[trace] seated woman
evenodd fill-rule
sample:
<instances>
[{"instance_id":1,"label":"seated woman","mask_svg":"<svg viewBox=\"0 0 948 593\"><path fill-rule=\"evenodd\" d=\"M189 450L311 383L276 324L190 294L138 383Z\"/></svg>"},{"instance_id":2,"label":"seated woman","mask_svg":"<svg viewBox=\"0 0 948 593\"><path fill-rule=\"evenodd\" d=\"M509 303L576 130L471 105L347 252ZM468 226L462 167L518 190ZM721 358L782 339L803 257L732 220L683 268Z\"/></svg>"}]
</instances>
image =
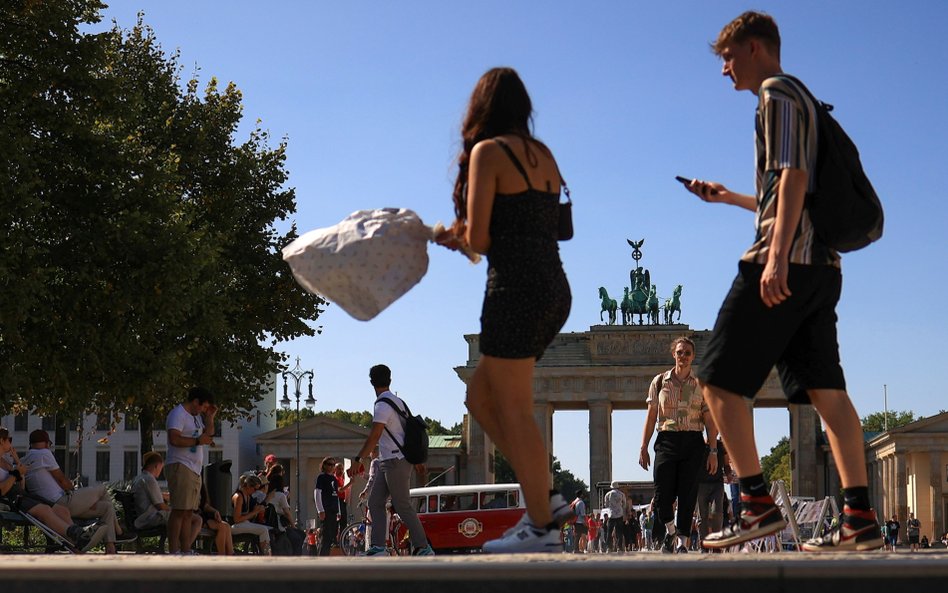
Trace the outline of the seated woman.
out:
<instances>
[{"instance_id":1,"label":"seated woman","mask_svg":"<svg viewBox=\"0 0 948 593\"><path fill-rule=\"evenodd\" d=\"M253 474L240 476L239 485L232 498L233 510L233 524L231 530L233 536L248 533L257 535L262 555L271 555L270 546L269 527L253 520L262 515L263 507L254 507L251 503L252 494L262 485L261 479Z\"/></svg>"},{"instance_id":2,"label":"seated woman","mask_svg":"<svg viewBox=\"0 0 948 593\"><path fill-rule=\"evenodd\" d=\"M51 506L33 498L25 493L22 483L28 467L22 464L12 444L12 438L6 427L0 427L0 500L14 509L27 513L41 522L84 552L98 545L106 535L107 529L106 525L97 523L84 528L73 523L69 510L63 505L55 504Z\"/></svg>"},{"instance_id":3,"label":"seated woman","mask_svg":"<svg viewBox=\"0 0 948 593\"><path fill-rule=\"evenodd\" d=\"M218 510L211 505L209 499L209 495L205 484L202 481L201 496L199 506L197 513L202 521L205 528L216 533L215 541L216 555L233 555L234 551L231 526L223 520Z\"/></svg>"},{"instance_id":4,"label":"seated woman","mask_svg":"<svg viewBox=\"0 0 948 593\"><path fill-rule=\"evenodd\" d=\"M265 500L266 504L272 506L276 520L269 526L280 533L285 533L290 542L292 555L301 555L304 536L304 532L297 527L284 487L284 475L270 473L269 491Z\"/></svg>"}]
</instances>

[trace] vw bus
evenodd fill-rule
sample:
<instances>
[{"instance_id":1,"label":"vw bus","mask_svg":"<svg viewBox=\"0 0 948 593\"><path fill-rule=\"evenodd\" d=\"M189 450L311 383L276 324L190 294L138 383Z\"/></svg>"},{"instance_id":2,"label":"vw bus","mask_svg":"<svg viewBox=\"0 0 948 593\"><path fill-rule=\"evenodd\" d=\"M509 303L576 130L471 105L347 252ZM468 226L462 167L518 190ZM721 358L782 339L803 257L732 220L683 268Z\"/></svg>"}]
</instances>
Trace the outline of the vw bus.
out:
<instances>
[{"instance_id":1,"label":"vw bus","mask_svg":"<svg viewBox=\"0 0 948 593\"><path fill-rule=\"evenodd\" d=\"M491 484L442 486L414 488L410 490L411 500L433 549L442 552L454 551L463 552L479 551L484 542L500 537L503 532L517 523L525 511L525 505L519 483Z\"/></svg>"}]
</instances>

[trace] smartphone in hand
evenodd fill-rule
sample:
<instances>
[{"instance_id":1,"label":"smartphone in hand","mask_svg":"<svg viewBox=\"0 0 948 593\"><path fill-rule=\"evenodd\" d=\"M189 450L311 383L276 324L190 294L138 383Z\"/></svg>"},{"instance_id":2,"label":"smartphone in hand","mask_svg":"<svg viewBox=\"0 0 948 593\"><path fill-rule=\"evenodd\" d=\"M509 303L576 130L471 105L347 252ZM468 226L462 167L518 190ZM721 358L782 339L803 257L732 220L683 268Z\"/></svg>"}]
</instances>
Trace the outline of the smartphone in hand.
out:
<instances>
[{"instance_id":1,"label":"smartphone in hand","mask_svg":"<svg viewBox=\"0 0 948 593\"><path fill-rule=\"evenodd\" d=\"M675 176L675 179L686 186L690 186L693 180L680 176ZM711 188L708 193L711 195L715 195L718 193L716 189Z\"/></svg>"}]
</instances>

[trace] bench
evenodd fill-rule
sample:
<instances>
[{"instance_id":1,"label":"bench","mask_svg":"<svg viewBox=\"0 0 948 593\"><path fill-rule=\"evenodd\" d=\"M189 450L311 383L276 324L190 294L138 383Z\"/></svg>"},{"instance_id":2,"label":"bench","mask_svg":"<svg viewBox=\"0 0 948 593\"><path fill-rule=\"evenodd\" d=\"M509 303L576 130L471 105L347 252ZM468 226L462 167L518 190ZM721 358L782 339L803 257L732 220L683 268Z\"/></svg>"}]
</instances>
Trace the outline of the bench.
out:
<instances>
[{"instance_id":1,"label":"bench","mask_svg":"<svg viewBox=\"0 0 948 593\"><path fill-rule=\"evenodd\" d=\"M135 505L133 492L125 490L117 490L112 493L123 511L125 528L127 532L137 535L135 542L136 554L151 552L161 554L165 554L165 544L167 537L167 531L164 525L140 529L135 528L135 521L138 515ZM157 547L148 547L142 539L146 537L158 537L159 541Z\"/></svg>"}]
</instances>

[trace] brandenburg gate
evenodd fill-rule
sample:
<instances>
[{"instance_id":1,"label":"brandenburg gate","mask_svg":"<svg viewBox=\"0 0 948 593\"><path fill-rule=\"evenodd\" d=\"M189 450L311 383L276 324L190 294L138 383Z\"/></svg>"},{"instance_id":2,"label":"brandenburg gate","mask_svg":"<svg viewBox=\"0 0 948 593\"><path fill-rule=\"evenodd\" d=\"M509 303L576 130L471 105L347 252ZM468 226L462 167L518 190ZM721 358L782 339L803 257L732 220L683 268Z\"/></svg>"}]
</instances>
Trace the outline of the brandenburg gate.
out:
<instances>
[{"instance_id":1,"label":"brandenburg gate","mask_svg":"<svg viewBox=\"0 0 948 593\"><path fill-rule=\"evenodd\" d=\"M556 410L589 410L589 472L591 484L612 481L612 411L617 410L645 410L649 385L655 375L673 367L669 346L674 338L685 335L695 341L697 349L694 366L699 367L710 332L706 330L694 330L683 324L660 324L656 325L594 325L585 332L559 334L536 366L534 382L534 416L552 456L553 415ZM820 473L817 437L820 429L818 417L810 405L789 405L782 393L776 373L772 372L755 401L755 407L789 408L793 489L797 496L818 496L817 478ZM493 445L478 424L471 418L468 437L468 478L471 483L493 483ZM468 346L468 361L455 369L461 379L467 384L479 360L478 335L465 335ZM636 451L640 434L632 436Z\"/></svg>"}]
</instances>

